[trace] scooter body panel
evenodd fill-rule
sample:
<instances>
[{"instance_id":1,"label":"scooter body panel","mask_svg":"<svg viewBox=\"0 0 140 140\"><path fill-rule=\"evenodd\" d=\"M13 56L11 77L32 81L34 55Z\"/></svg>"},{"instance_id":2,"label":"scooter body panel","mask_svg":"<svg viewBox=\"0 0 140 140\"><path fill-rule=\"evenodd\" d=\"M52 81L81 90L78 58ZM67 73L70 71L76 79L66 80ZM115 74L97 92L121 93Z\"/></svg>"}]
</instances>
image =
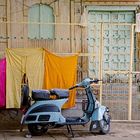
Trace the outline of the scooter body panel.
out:
<instances>
[{"instance_id":1,"label":"scooter body panel","mask_svg":"<svg viewBox=\"0 0 140 140\"><path fill-rule=\"evenodd\" d=\"M60 122L65 123L66 119L62 116L61 111L61 109L62 105L69 99L60 99L58 100L52 100L40 101L36 101L29 109L26 113L26 114L22 116L21 123L21 124L38 123L43 123L56 122Z\"/></svg>"},{"instance_id":2,"label":"scooter body panel","mask_svg":"<svg viewBox=\"0 0 140 140\"><path fill-rule=\"evenodd\" d=\"M106 107L101 105L97 107L94 111L91 117L91 121L99 121L103 119L104 112L106 111Z\"/></svg>"}]
</instances>

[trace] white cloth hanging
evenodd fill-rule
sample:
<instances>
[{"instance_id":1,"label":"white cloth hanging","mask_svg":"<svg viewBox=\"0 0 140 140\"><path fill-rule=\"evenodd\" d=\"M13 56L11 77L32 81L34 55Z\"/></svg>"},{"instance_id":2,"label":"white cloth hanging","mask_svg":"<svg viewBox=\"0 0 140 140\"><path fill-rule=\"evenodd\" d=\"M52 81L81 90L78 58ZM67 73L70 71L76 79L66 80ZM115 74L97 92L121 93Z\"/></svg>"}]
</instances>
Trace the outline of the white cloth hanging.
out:
<instances>
[{"instance_id":1,"label":"white cloth hanging","mask_svg":"<svg viewBox=\"0 0 140 140\"><path fill-rule=\"evenodd\" d=\"M83 27L87 27L88 21L87 17L88 17L86 8L84 7L83 13L82 13L80 21L80 26Z\"/></svg>"},{"instance_id":2,"label":"white cloth hanging","mask_svg":"<svg viewBox=\"0 0 140 140\"><path fill-rule=\"evenodd\" d=\"M136 32L140 32L140 13L137 13L136 16Z\"/></svg>"}]
</instances>

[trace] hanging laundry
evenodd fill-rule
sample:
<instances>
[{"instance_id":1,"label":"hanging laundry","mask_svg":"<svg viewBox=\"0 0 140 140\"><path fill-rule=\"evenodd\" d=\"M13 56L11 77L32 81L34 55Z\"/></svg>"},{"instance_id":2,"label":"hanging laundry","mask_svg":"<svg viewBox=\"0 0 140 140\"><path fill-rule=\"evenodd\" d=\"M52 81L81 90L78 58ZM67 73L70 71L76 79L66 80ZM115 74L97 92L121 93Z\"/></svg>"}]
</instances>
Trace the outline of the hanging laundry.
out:
<instances>
[{"instance_id":1,"label":"hanging laundry","mask_svg":"<svg viewBox=\"0 0 140 140\"><path fill-rule=\"evenodd\" d=\"M43 85L44 75L44 52L42 48L16 48L8 49L7 47L6 52L6 62L7 60L6 66L7 68L6 75L6 108L20 108L21 100L21 86L23 77L26 73L27 79L28 77L28 82L30 90L35 89L42 89Z\"/></svg>"},{"instance_id":2,"label":"hanging laundry","mask_svg":"<svg viewBox=\"0 0 140 140\"><path fill-rule=\"evenodd\" d=\"M0 62L0 108L6 107L5 106L6 102L5 104L6 97L5 95L6 93L6 59L4 58L5 59L1 59Z\"/></svg>"},{"instance_id":3,"label":"hanging laundry","mask_svg":"<svg viewBox=\"0 0 140 140\"><path fill-rule=\"evenodd\" d=\"M77 55L73 56L62 57L58 56L55 55L51 53L46 50L45 55L45 72L44 85L46 89L58 88L67 89L76 84L77 72L77 61L78 57ZM70 108L74 106L75 104L75 96L76 98L75 90L72 90L70 93L69 99L63 107L64 108Z\"/></svg>"}]
</instances>

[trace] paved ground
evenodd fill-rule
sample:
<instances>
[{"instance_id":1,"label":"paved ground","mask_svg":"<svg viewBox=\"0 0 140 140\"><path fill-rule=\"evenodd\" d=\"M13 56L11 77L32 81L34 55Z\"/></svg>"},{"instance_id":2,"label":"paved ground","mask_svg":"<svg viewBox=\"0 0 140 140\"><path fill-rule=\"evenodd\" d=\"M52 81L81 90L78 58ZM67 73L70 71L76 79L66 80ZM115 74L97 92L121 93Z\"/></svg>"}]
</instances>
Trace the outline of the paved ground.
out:
<instances>
[{"instance_id":1,"label":"paved ground","mask_svg":"<svg viewBox=\"0 0 140 140\"><path fill-rule=\"evenodd\" d=\"M94 135L89 132L87 127L78 127L78 128L74 126L73 128L75 131L74 130L75 136L75 138L70 138L70 137L67 133L67 131L65 127L64 127L60 129L55 129L50 130L43 136L39 137L25 138L26 133L27 135L27 130L22 131L24 132L19 132L18 130L8 131L0 131L0 140L25 140L29 139L36 140L86 140L107 140L139 140L140 138L140 123L112 123L111 126L111 130L109 134L105 135L97 135L99 134Z\"/></svg>"}]
</instances>

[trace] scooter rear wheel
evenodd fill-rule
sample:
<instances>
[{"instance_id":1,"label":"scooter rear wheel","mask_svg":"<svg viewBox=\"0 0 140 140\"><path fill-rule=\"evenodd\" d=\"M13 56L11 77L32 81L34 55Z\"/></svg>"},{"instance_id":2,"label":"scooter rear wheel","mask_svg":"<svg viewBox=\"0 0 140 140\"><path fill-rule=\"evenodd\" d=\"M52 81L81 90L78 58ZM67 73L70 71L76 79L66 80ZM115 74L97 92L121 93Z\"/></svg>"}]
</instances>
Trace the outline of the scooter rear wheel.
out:
<instances>
[{"instance_id":1,"label":"scooter rear wheel","mask_svg":"<svg viewBox=\"0 0 140 140\"><path fill-rule=\"evenodd\" d=\"M40 124L28 124L28 129L32 136L40 136L43 135L46 131L47 133L48 128L48 125Z\"/></svg>"}]
</instances>

